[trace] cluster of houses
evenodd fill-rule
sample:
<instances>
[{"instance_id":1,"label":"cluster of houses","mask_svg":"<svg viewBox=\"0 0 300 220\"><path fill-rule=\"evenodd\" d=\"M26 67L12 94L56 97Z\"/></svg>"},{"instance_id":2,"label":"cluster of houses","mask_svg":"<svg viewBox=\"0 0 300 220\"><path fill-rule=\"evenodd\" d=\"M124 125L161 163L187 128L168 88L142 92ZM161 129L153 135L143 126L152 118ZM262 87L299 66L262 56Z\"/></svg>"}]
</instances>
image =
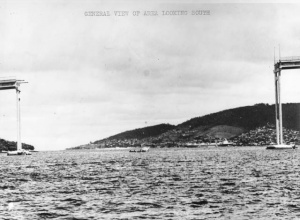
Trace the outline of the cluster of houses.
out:
<instances>
[{"instance_id":1,"label":"cluster of houses","mask_svg":"<svg viewBox=\"0 0 300 220\"><path fill-rule=\"evenodd\" d=\"M260 127L256 129L240 135L231 139L231 140L235 145L240 146L262 146L274 144L276 143L276 130L274 126L269 125L267 126ZM299 135L299 131L295 131L290 129L283 129L283 138L285 143L288 144L297 144L300 139Z\"/></svg>"},{"instance_id":2,"label":"cluster of houses","mask_svg":"<svg viewBox=\"0 0 300 220\"><path fill-rule=\"evenodd\" d=\"M267 126L260 127L254 130L250 130L249 132L243 133L235 137L228 139L228 141L225 139L207 136L196 137L193 139L190 138L194 131L184 132L181 130L172 130L172 132L168 132L158 137L153 138L149 138L141 140L136 139L122 140L112 140L106 141L106 147L125 147L136 146L140 145L144 142L151 143L153 147L159 147L163 148L168 147L193 147L198 146L198 147L210 145L227 146L231 145L236 146L264 146L274 144L276 143L276 128L272 125L265 125ZM297 144L300 139L300 135L299 131L288 129L283 129L283 134L284 140L286 144ZM176 140L172 139L172 135L176 135L176 133L178 138Z\"/></svg>"},{"instance_id":3,"label":"cluster of houses","mask_svg":"<svg viewBox=\"0 0 300 220\"><path fill-rule=\"evenodd\" d=\"M95 144L91 143L87 145L78 146L78 147L72 149L86 149L109 148L113 148L136 147L140 146L144 143L146 143L152 147L160 148L181 147L194 147L217 146L262 146L271 145L276 143L276 130L274 125L268 125L246 132L234 137L227 139L221 138L204 135L196 136L194 130L186 130L174 129L156 137L151 137L143 139L108 139L104 140L99 143ZM295 130L287 129L283 129L283 134L284 140L286 144L299 144L298 139L300 142L300 132Z\"/></svg>"}]
</instances>

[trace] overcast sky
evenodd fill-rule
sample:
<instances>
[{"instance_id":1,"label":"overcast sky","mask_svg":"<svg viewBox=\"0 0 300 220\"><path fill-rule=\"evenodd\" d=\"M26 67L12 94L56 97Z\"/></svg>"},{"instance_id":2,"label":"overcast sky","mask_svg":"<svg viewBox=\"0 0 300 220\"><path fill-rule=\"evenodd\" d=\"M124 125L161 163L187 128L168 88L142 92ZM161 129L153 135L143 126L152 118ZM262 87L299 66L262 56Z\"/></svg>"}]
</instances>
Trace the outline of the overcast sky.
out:
<instances>
[{"instance_id":1,"label":"overcast sky","mask_svg":"<svg viewBox=\"0 0 300 220\"><path fill-rule=\"evenodd\" d=\"M150 3L143 1L10 1L0 0L0 77L13 76L30 82L21 86L22 141L35 146L37 150L60 150L98 140L127 130L164 123L179 124L191 118L231 108L260 103L274 104L274 77L273 73L274 47L281 46L281 56L300 56L300 5L272 3L260 4L222 4L218 1L211 5L194 1L182 3L178 1L154 1ZM0 138L16 141L16 110L14 90L0 91ZM282 83L282 102L299 102L299 85L300 75L299 71L283 72ZM84 16L87 11L109 11L111 16ZM185 10L189 15L162 15L162 11L173 11ZM211 15L191 15L192 11L209 10ZM114 11L128 11L128 16L115 16ZM157 11L158 16L144 16L144 11ZM133 16L133 11L140 11L139 16Z\"/></svg>"}]
</instances>

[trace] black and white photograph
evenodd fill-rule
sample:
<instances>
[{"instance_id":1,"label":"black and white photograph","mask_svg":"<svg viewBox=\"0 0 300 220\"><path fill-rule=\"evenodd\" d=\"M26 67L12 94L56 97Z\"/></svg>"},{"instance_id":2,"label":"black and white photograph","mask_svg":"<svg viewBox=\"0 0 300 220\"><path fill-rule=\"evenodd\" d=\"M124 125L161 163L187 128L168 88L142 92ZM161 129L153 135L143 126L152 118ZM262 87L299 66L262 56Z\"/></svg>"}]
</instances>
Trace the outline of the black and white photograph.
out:
<instances>
[{"instance_id":1,"label":"black and white photograph","mask_svg":"<svg viewBox=\"0 0 300 220\"><path fill-rule=\"evenodd\" d=\"M181 220L232 219L236 220L259 219L300 219L300 2L277 0L211 0L152 0L0 0L0 220L34 220L47 219L70 220L127 220L152 219Z\"/></svg>"}]
</instances>

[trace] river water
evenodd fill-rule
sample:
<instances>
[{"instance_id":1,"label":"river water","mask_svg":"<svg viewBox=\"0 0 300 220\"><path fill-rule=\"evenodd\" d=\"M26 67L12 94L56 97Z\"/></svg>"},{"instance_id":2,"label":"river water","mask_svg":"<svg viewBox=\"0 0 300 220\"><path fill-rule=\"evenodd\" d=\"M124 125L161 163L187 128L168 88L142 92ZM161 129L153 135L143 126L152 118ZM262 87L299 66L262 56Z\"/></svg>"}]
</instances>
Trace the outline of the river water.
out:
<instances>
[{"instance_id":1,"label":"river water","mask_svg":"<svg viewBox=\"0 0 300 220\"><path fill-rule=\"evenodd\" d=\"M239 148L179 149L151 149L146 153L130 153L126 150L63 151L34 153L33 155L20 157L14 156L9 157L4 154L0 154L0 219L138 219L289 219L300 218L300 150L288 150L274 151L259 147L243 147Z\"/></svg>"}]
</instances>

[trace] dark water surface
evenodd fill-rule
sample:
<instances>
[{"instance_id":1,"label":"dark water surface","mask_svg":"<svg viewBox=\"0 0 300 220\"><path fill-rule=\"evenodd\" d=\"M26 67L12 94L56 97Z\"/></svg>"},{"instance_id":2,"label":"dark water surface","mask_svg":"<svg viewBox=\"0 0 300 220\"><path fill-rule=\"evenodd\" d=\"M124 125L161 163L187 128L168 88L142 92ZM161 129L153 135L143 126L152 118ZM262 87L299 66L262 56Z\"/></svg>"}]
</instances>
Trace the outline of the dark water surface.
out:
<instances>
[{"instance_id":1,"label":"dark water surface","mask_svg":"<svg viewBox=\"0 0 300 220\"><path fill-rule=\"evenodd\" d=\"M125 150L40 152L30 156L16 157L8 157L4 154L0 154L0 219L171 219L291 219L300 218L300 150L267 151L263 148L256 147L248 148L184 149L152 149L147 153L130 153Z\"/></svg>"}]
</instances>

